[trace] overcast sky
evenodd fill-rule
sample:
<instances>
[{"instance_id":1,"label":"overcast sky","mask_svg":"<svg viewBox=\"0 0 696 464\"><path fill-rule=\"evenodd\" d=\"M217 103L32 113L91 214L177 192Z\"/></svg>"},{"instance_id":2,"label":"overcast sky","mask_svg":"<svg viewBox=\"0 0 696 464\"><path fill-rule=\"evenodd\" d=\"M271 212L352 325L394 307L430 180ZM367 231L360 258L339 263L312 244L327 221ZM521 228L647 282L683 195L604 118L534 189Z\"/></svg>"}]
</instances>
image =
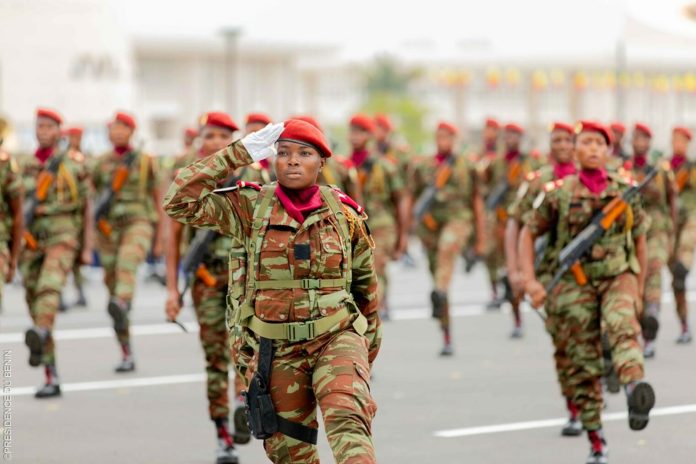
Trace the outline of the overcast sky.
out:
<instances>
[{"instance_id":1,"label":"overcast sky","mask_svg":"<svg viewBox=\"0 0 696 464\"><path fill-rule=\"evenodd\" d=\"M193 8L179 8L180 3L169 0L110 0L117 2L127 29L135 36L212 36L225 27L240 27L245 37L257 40L338 46L346 58L362 58L382 52L415 48L441 51L456 48L494 49L515 52L527 48L557 51L567 47L588 50L599 49L615 41L626 13L662 29L696 37L696 22L685 21L681 12L684 5L695 0L466 0L456 3L451 0L428 0L421 2L404 2L369 0L352 0L348 2L309 0L245 0L195 0Z\"/></svg>"}]
</instances>

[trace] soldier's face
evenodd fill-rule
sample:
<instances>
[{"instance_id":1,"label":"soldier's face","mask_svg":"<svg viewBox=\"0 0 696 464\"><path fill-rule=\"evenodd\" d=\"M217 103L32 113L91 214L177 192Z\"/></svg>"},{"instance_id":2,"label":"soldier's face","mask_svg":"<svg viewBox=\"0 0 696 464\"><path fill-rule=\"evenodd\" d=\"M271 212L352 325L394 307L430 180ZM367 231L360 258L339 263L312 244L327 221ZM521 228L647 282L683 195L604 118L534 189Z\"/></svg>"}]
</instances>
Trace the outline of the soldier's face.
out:
<instances>
[{"instance_id":1,"label":"soldier's face","mask_svg":"<svg viewBox=\"0 0 696 464\"><path fill-rule=\"evenodd\" d=\"M81 145L81 143L82 135L74 134L72 134L68 136L68 141L70 148L75 149L79 149Z\"/></svg>"},{"instance_id":2,"label":"soldier's face","mask_svg":"<svg viewBox=\"0 0 696 464\"><path fill-rule=\"evenodd\" d=\"M438 153L451 153L453 150L456 136L450 132L439 128L436 132L436 145Z\"/></svg>"},{"instance_id":3,"label":"soldier's face","mask_svg":"<svg viewBox=\"0 0 696 464\"><path fill-rule=\"evenodd\" d=\"M224 148L233 141L233 132L224 128L213 126L206 126L202 129L201 136L202 141L201 152L204 156L210 155Z\"/></svg>"},{"instance_id":4,"label":"soldier's face","mask_svg":"<svg viewBox=\"0 0 696 464\"><path fill-rule=\"evenodd\" d=\"M674 154L682 155L686 155L688 150L689 139L685 135L678 132L673 134L672 141L672 149Z\"/></svg>"},{"instance_id":5,"label":"soldier's face","mask_svg":"<svg viewBox=\"0 0 696 464\"><path fill-rule=\"evenodd\" d=\"M573 143L572 136L566 131L556 130L551 133L550 140L550 148L552 157L557 161L561 163L567 163L573 160Z\"/></svg>"},{"instance_id":6,"label":"soldier's face","mask_svg":"<svg viewBox=\"0 0 696 464\"><path fill-rule=\"evenodd\" d=\"M131 127L124 124L119 121L115 121L109 125L109 138L114 147L124 147L128 145L133 134L133 130Z\"/></svg>"},{"instance_id":7,"label":"soldier's face","mask_svg":"<svg viewBox=\"0 0 696 464\"><path fill-rule=\"evenodd\" d=\"M621 145L623 140L624 134L624 132L618 131L612 129L613 140L615 145Z\"/></svg>"},{"instance_id":8,"label":"soldier's face","mask_svg":"<svg viewBox=\"0 0 696 464\"><path fill-rule=\"evenodd\" d=\"M246 124L245 129L245 135L247 135L251 133L256 132L264 128L266 124L254 122Z\"/></svg>"},{"instance_id":9,"label":"soldier's face","mask_svg":"<svg viewBox=\"0 0 696 464\"><path fill-rule=\"evenodd\" d=\"M60 139L61 135L60 127L57 122L50 118L38 117L36 123L36 137L40 147L45 148L51 147L56 145Z\"/></svg>"},{"instance_id":10,"label":"soldier's face","mask_svg":"<svg viewBox=\"0 0 696 464\"><path fill-rule=\"evenodd\" d=\"M367 144L371 136L370 132L364 130L355 126L351 126L349 134L349 142L353 149L363 149Z\"/></svg>"},{"instance_id":11,"label":"soldier's face","mask_svg":"<svg viewBox=\"0 0 696 464\"><path fill-rule=\"evenodd\" d=\"M521 134L515 131L505 131L504 137L507 150L511 151L518 150L520 145Z\"/></svg>"},{"instance_id":12,"label":"soldier's face","mask_svg":"<svg viewBox=\"0 0 696 464\"><path fill-rule=\"evenodd\" d=\"M575 147L575 155L581 167L585 169L599 169L604 167L606 163L608 154L608 145L603 135L598 132L591 132L582 132L576 136Z\"/></svg>"},{"instance_id":13,"label":"soldier's face","mask_svg":"<svg viewBox=\"0 0 696 464\"><path fill-rule=\"evenodd\" d=\"M641 131L634 131L632 139L632 143L633 149L635 154L645 154L649 151L651 138Z\"/></svg>"},{"instance_id":14,"label":"soldier's face","mask_svg":"<svg viewBox=\"0 0 696 464\"><path fill-rule=\"evenodd\" d=\"M283 186L290 189L305 189L315 184L320 170L324 165L326 160L319 153L315 148L292 142L282 141L278 143L277 152L274 166L278 181Z\"/></svg>"},{"instance_id":15,"label":"soldier's face","mask_svg":"<svg viewBox=\"0 0 696 464\"><path fill-rule=\"evenodd\" d=\"M379 125L377 125L375 131L375 137L376 141L381 143L382 142L386 141L389 135L389 131L387 130L383 127Z\"/></svg>"},{"instance_id":16,"label":"soldier's face","mask_svg":"<svg viewBox=\"0 0 696 464\"><path fill-rule=\"evenodd\" d=\"M485 144L493 144L497 141L498 135L498 129L494 127L490 126L485 126L483 130L483 139Z\"/></svg>"}]
</instances>

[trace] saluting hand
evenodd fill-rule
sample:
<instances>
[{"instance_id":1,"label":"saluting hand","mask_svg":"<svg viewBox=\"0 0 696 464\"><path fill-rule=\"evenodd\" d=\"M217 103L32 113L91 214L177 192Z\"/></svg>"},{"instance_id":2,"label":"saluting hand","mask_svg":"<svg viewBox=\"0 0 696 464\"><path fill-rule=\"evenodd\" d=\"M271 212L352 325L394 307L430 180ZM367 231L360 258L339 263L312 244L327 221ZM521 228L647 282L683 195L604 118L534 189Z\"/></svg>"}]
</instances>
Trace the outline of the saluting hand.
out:
<instances>
[{"instance_id":1,"label":"saluting hand","mask_svg":"<svg viewBox=\"0 0 696 464\"><path fill-rule=\"evenodd\" d=\"M273 156L277 153L274 146L284 129L284 123L272 123L258 131L249 134L242 138L241 142L254 161L259 161Z\"/></svg>"}]
</instances>

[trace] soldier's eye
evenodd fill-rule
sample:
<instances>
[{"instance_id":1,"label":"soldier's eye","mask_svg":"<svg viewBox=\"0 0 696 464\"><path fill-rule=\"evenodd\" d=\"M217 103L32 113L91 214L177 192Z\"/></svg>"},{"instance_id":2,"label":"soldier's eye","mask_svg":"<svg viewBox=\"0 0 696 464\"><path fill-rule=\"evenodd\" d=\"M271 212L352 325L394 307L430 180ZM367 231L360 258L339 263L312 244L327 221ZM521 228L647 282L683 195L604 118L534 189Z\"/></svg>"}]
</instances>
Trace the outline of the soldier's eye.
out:
<instances>
[{"instance_id":1,"label":"soldier's eye","mask_svg":"<svg viewBox=\"0 0 696 464\"><path fill-rule=\"evenodd\" d=\"M281 156L283 157L287 156L287 151L285 150L280 150L277 152L277 156Z\"/></svg>"},{"instance_id":2,"label":"soldier's eye","mask_svg":"<svg viewBox=\"0 0 696 464\"><path fill-rule=\"evenodd\" d=\"M301 156L307 157L312 155L311 154L309 151L308 151L305 150L301 151Z\"/></svg>"}]
</instances>

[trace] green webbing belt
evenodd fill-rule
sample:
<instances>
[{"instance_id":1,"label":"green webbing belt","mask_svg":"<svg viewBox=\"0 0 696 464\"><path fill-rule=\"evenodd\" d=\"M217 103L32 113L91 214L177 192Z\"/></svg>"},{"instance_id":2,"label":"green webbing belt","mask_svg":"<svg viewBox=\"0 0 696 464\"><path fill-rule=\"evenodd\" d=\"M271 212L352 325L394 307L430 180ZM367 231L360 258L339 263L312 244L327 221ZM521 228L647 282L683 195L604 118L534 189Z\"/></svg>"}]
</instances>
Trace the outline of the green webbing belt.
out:
<instances>
[{"instance_id":1,"label":"green webbing belt","mask_svg":"<svg viewBox=\"0 0 696 464\"><path fill-rule=\"evenodd\" d=\"M346 279L311 279L284 280L271 280L255 281L255 289L259 290L274 289L306 289L304 290L341 287L345 287L346 283Z\"/></svg>"},{"instance_id":2,"label":"green webbing belt","mask_svg":"<svg viewBox=\"0 0 696 464\"><path fill-rule=\"evenodd\" d=\"M287 340L291 342L295 342L311 340L330 331L336 326L351 316L351 310L344 308L329 316L304 322L282 323L272 323L266 322L253 315L248 326L252 331L262 337L277 340Z\"/></svg>"}]
</instances>

